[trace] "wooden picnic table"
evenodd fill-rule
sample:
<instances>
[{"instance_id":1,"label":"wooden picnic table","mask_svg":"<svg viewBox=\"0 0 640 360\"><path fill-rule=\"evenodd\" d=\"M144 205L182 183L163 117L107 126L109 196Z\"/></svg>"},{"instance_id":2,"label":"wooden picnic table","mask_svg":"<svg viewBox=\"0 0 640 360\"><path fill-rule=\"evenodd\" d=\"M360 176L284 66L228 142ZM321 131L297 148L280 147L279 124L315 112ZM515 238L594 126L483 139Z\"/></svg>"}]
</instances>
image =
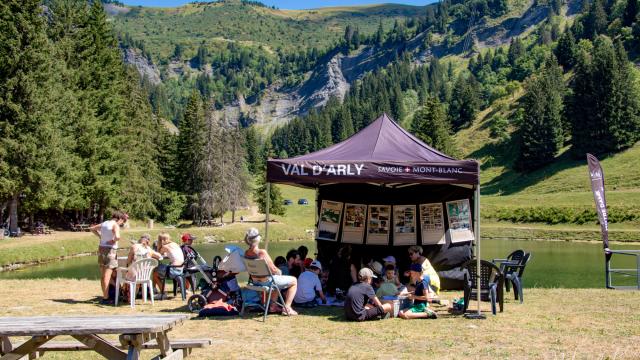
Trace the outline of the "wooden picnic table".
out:
<instances>
[{"instance_id":1,"label":"wooden picnic table","mask_svg":"<svg viewBox=\"0 0 640 360\"><path fill-rule=\"evenodd\" d=\"M160 355L156 359L182 359L190 353L191 348L186 351L181 351L174 348L168 337L168 332L188 318L185 315L105 315L103 316L46 316L24 317L0 317L0 360L7 360L20 359L25 356L35 358L46 351L67 351L92 350L109 359L139 359L141 349L159 349ZM55 337L69 335L81 343L58 343L58 347L53 343L46 344ZM9 338L16 336L27 336L32 338L20 344L12 344ZM102 334L118 334L120 344L116 344L103 338ZM193 347L202 347L195 344ZM121 347L129 352L124 352Z\"/></svg>"}]
</instances>

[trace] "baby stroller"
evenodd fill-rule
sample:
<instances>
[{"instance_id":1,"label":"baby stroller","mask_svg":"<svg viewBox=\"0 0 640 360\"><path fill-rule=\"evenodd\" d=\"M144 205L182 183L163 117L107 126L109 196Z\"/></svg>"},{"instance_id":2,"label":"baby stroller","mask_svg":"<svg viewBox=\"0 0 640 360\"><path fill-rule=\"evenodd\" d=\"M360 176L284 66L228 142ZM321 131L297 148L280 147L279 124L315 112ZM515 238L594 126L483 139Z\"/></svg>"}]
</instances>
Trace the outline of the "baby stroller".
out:
<instances>
[{"instance_id":1,"label":"baby stroller","mask_svg":"<svg viewBox=\"0 0 640 360\"><path fill-rule=\"evenodd\" d=\"M193 266L202 276L197 286L201 289L201 294L195 294L190 297L187 302L189 310L196 313L200 312L206 305L220 299L237 308L242 307L242 300L241 291L237 281L236 275L243 270L235 265L234 259L238 254L239 248L231 246L224 248L229 253L223 260L220 256L215 256L211 266L194 250L194 258L192 262Z\"/></svg>"}]
</instances>

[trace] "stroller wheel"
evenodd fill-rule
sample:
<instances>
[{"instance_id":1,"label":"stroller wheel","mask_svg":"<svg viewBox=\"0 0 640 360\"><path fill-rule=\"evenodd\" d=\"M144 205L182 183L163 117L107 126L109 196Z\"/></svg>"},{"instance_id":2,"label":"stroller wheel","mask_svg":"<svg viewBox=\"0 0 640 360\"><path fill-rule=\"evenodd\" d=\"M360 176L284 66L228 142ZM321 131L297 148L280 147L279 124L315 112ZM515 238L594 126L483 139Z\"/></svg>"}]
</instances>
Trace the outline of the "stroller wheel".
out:
<instances>
[{"instance_id":1,"label":"stroller wheel","mask_svg":"<svg viewBox=\"0 0 640 360\"><path fill-rule=\"evenodd\" d=\"M190 296L187 302L189 310L196 313L203 309L206 306L207 302L206 298L203 295L199 294L195 294L191 296Z\"/></svg>"}]
</instances>

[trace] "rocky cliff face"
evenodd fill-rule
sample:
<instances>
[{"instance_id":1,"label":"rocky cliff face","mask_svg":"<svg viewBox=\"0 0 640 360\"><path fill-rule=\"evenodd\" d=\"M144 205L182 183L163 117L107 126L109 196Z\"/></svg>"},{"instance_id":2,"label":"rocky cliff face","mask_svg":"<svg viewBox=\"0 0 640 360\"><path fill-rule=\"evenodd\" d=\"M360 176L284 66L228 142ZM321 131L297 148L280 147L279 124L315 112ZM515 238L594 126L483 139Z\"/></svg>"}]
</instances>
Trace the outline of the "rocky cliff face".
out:
<instances>
[{"instance_id":1,"label":"rocky cliff face","mask_svg":"<svg viewBox=\"0 0 640 360\"><path fill-rule=\"evenodd\" d=\"M137 70L142 78L147 78L150 83L157 85L161 82L160 74L158 68L149 60L142 55L139 50L131 48L127 48L123 50L124 62L127 64L133 65Z\"/></svg>"},{"instance_id":2,"label":"rocky cliff face","mask_svg":"<svg viewBox=\"0 0 640 360\"><path fill-rule=\"evenodd\" d=\"M254 123L271 126L277 126L314 109L324 106L332 96L342 100L349 90L352 83L369 72L385 66L394 60L397 54L403 51L413 52L416 66L427 63L432 56L441 57L452 54L461 55L464 49L464 43L468 30L468 22L462 21L452 26L461 40L453 44L437 44L426 49L421 46L424 42L424 32L405 42L389 47L366 46L347 55L340 53L331 54L307 76L307 80L297 87L285 87L275 83L265 90L261 96L245 99L241 97L232 103L227 105L216 114L229 124ZM472 27L472 38L477 47L490 47L508 44L513 37L519 36L545 20L550 14L550 9L546 6L538 6L532 0L520 16L504 19L500 23L488 25L482 19ZM126 50L125 60L134 65L143 76L147 76L153 83L160 83L159 70L146 59L133 51ZM186 72L198 71L190 67L188 63L169 63L166 70L169 77L182 75ZM569 0L567 15L571 15L579 0Z\"/></svg>"}]
</instances>

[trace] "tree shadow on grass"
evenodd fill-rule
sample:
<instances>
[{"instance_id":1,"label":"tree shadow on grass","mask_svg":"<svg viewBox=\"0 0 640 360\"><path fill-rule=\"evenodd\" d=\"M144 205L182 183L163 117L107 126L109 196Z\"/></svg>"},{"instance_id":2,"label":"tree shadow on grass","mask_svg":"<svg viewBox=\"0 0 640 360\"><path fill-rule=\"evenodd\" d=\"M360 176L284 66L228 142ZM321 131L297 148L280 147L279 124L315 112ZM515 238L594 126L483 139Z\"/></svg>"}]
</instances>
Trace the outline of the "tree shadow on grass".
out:
<instances>
[{"instance_id":1,"label":"tree shadow on grass","mask_svg":"<svg viewBox=\"0 0 640 360\"><path fill-rule=\"evenodd\" d=\"M89 299L85 300L69 299L47 299L54 302L73 305L78 304L89 304L100 305L99 303L102 298L97 296L96 297ZM111 306L113 305L109 305L107 306Z\"/></svg>"},{"instance_id":2,"label":"tree shadow on grass","mask_svg":"<svg viewBox=\"0 0 640 360\"><path fill-rule=\"evenodd\" d=\"M497 176L487 183L483 184L481 190L483 195L509 195L517 193L546 179L562 171L579 166L583 166L585 163L584 159L577 159L571 149L567 150L559 156L555 158L553 163L536 170L529 172L515 170L518 156L520 152L519 145L519 134L514 133L511 139L499 142L486 143L483 147L470 154L470 158L483 159L480 169L486 171L493 167L502 167L507 168L505 172Z\"/></svg>"}]
</instances>

